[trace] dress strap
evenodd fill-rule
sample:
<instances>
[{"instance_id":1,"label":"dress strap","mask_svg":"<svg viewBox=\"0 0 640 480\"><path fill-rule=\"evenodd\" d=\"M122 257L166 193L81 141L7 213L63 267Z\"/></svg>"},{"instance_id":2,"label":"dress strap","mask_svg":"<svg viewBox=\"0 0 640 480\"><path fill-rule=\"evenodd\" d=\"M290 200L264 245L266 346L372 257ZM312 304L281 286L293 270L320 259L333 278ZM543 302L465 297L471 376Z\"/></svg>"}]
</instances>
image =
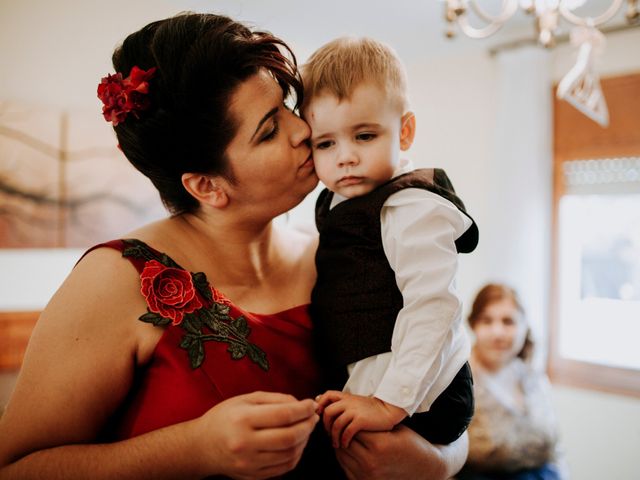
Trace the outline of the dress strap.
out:
<instances>
[{"instance_id":1,"label":"dress strap","mask_svg":"<svg viewBox=\"0 0 640 480\"><path fill-rule=\"evenodd\" d=\"M89 253L99 248L111 248L119 251L123 253L123 257L130 261L135 267L140 274L144 270L147 259L136 256L125 256L124 253L129 246L123 239L116 239L93 246L86 251L76 263L76 265ZM139 243L143 243L145 247L156 255L161 256L162 254L140 241L136 240Z\"/></svg>"}]
</instances>

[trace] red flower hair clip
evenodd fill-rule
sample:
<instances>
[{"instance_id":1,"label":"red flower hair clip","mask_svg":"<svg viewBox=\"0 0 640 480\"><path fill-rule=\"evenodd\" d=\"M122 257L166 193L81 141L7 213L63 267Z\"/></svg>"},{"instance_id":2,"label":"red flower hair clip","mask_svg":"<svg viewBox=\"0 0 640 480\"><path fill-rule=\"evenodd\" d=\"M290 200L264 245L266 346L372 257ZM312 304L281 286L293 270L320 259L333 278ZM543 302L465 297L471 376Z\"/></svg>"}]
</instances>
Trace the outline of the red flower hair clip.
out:
<instances>
[{"instance_id":1,"label":"red flower hair clip","mask_svg":"<svg viewBox=\"0 0 640 480\"><path fill-rule=\"evenodd\" d=\"M149 89L149 81L153 76L156 70L155 66L146 71L134 66L131 70L130 75L124 80L121 73L112 74L102 78L97 90L97 95L103 104L102 112L104 117L107 122L111 122L115 126L124 121L129 113L133 114L135 118L139 118L139 112L148 109L150 105L150 101L148 97Z\"/></svg>"}]
</instances>

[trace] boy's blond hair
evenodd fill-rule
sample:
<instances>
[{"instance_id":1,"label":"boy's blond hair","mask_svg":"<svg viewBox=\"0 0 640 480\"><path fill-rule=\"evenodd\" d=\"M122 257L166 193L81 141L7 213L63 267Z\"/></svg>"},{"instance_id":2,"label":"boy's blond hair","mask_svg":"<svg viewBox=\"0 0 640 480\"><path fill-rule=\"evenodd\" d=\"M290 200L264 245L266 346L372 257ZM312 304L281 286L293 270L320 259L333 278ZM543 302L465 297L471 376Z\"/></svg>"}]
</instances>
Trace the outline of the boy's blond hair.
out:
<instances>
[{"instance_id":1,"label":"boy's blond hair","mask_svg":"<svg viewBox=\"0 0 640 480\"><path fill-rule=\"evenodd\" d=\"M378 41L365 37L340 37L326 44L314 52L309 59L301 68L304 90L303 111L313 98L323 93L329 93L334 95L340 100L350 97L357 86L366 81L376 83L400 109L403 114L408 108L406 72L394 49Z\"/></svg>"}]
</instances>

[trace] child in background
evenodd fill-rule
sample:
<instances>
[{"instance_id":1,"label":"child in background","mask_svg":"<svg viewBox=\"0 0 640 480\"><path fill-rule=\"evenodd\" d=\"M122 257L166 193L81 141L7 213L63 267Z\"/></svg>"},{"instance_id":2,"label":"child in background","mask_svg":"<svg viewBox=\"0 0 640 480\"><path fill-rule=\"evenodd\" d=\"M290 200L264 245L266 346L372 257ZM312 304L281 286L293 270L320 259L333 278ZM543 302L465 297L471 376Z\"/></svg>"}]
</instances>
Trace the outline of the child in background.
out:
<instances>
[{"instance_id":1,"label":"child in background","mask_svg":"<svg viewBox=\"0 0 640 480\"><path fill-rule=\"evenodd\" d=\"M473 413L472 379L467 361L470 347L461 316L461 302L455 290L458 252L473 252L478 242L478 229L455 192L445 172L439 169L416 169L400 155L411 147L415 132L415 115L408 110L405 72L395 53L387 46L371 39L339 38L318 49L302 69L305 92L302 114L313 130L311 138L316 173L327 188L320 194L316 206L316 221L320 235L316 261L318 276L312 295L312 313L320 357L334 365L333 388L318 397L319 410L335 447L346 447L359 430L379 431L390 430L402 421L432 443L448 444L465 432Z\"/></svg>"}]
</instances>

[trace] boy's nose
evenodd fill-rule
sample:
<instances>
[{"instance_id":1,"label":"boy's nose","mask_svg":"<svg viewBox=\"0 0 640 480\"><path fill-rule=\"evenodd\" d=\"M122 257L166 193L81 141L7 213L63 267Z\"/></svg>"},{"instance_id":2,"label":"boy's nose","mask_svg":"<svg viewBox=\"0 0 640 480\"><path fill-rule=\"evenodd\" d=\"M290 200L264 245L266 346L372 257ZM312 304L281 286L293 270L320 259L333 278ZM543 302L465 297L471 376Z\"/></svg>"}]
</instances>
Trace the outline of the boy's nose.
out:
<instances>
[{"instance_id":1,"label":"boy's nose","mask_svg":"<svg viewBox=\"0 0 640 480\"><path fill-rule=\"evenodd\" d=\"M340 153L338 159L338 167L354 166L360 162L356 153L349 149L343 149Z\"/></svg>"}]
</instances>

